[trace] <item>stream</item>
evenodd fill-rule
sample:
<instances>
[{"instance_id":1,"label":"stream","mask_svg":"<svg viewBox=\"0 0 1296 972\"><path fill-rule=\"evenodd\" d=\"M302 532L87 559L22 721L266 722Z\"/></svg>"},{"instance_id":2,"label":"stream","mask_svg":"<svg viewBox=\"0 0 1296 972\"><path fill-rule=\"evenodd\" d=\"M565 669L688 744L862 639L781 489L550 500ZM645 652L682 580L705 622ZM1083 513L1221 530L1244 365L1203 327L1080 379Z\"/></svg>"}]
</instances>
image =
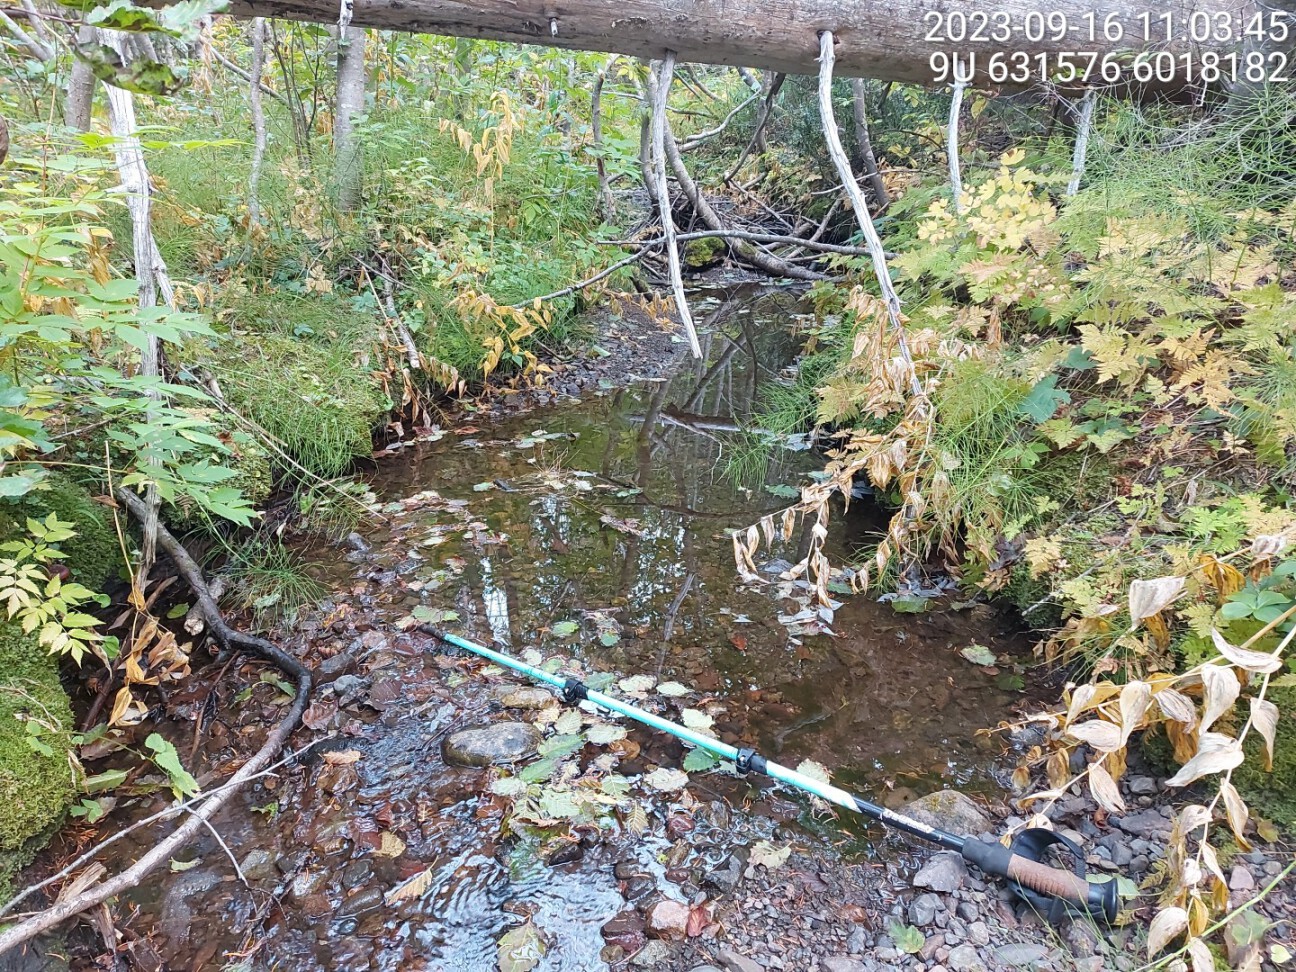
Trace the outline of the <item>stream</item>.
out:
<instances>
[{"instance_id":1,"label":"stream","mask_svg":"<svg viewBox=\"0 0 1296 972\"><path fill-rule=\"evenodd\" d=\"M439 746L450 732L501 718L498 689L517 680L397 625L417 607L468 638L572 659L587 671L682 682L711 702L717 735L791 766L810 758L832 769L834 780L892 806L939 788L1001 795L1004 741L976 731L999 723L1024 701L1022 666L975 667L958 653L973 643L1024 661L1030 640L984 604L902 615L870 596L846 596L830 621L795 621L806 600L776 575L797 557L795 545L763 554L763 585L739 585L728 533L787 505L787 491L822 466L822 456L805 436L770 438L767 457L737 485L729 473L766 384L788 379L811 319L793 290L745 285L701 294L696 305L710 320L701 363L681 344L662 368L628 359L622 375L574 400L498 417L465 413L378 462L369 479L385 519L362 526L363 544L302 546L331 597L297 625L285 644L321 671L319 695L293 745L332 734L320 751L247 789L215 822L229 855L212 839L131 894L133 923L172 968L491 970L499 937L526 917L549 942L539 970L606 970L600 926L627 907L617 875L628 860L667 894L681 870L776 833L826 856L869 860L880 832L854 820L825 821L797 796L721 773L693 774L696 827L683 836L668 834L659 816L642 836L623 831L583 841L561 864L502 832L503 801L483 791L487 770L446 765ZM222 698L216 719L199 691L172 700L171 735L198 773L226 769L231 752L253 748L284 701L277 686L244 674L245 691ZM886 522L862 500L833 518L831 553L839 563ZM618 768L627 777L654 765L679 766L680 744L636 730L639 753ZM165 795L124 799L114 820L156 811ZM384 893L421 874L420 893L393 905ZM201 746L195 741L200 709L207 713ZM249 888L235 877L229 856L237 857ZM121 861L154 839L145 831Z\"/></svg>"}]
</instances>

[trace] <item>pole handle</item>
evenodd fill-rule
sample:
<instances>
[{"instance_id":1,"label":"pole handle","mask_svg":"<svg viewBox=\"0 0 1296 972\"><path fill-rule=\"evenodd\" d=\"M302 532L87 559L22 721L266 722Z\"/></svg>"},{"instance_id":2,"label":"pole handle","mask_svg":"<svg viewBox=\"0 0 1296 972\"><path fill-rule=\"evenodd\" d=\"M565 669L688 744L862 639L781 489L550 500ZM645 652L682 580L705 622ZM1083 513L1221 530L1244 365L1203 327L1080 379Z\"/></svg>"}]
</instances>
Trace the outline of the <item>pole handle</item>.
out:
<instances>
[{"instance_id":1,"label":"pole handle","mask_svg":"<svg viewBox=\"0 0 1296 972\"><path fill-rule=\"evenodd\" d=\"M1118 909L1117 883L1111 879L1098 883L1091 883L1082 876L1071 871L1049 865L1015 853L1009 848L997 842L968 838L962 848L962 857L986 873L1004 877L1043 895L1060 900L1078 909L1110 922L1115 919Z\"/></svg>"}]
</instances>

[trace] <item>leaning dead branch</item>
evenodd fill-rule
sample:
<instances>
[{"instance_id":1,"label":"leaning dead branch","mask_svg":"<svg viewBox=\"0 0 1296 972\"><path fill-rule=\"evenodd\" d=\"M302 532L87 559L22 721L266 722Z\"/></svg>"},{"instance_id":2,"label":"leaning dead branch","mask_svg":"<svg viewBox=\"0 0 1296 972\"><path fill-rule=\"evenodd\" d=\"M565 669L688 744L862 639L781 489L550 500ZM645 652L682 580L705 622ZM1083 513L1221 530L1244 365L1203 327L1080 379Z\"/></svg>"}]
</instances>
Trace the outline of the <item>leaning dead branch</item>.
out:
<instances>
[{"instance_id":1,"label":"leaning dead branch","mask_svg":"<svg viewBox=\"0 0 1296 972\"><path fill-rule=\"evenodd\" d=\"M885 209L892 201L879 171L874 151L872 147L867 118L866 92L864 80L859 77L851 80L853 117L856 141L862 167L879 207Z\"/></svg>"},{"instance_id":2,"label":"leaning dead branch","mask_svg":"<svg viewBox=\"0 0 1296 972\"><path fill-rule=\"evenodd\" d=\"M900 301L891 279L881 239L874 225L865 200L851 171L849 161L841 142L833 111L831 92L834 60L833 35L831 31L823 31L820 36L820 65L818 91L821 122L830 156L850 200L873 263L875 274L886 306L889 322L894 333L900 353L907 367L910 389L915 398L924 398L925 394L918 378L905 335L900 309Z\"/></svg>"},{"instance_id":3,"label":"leaning dead branch","mask_svg":"<svg viewBox=\"0 0 1296 972\"><path fill-rule=\"evenodd\" d=\"M738 159L722 179L726 183L731 182L753 151L757 150L764 151L764 130L772 114L772 107L784 82L786 75L782 73L777 73L770 76L769 87L758 114L751 138Z\"/></svg>"},{"instance_id":4,"label":"leaning dead branch","mask_svg":"<svg viewBox=\"0 0 1296 972\"><path fill-rule=\"evenodd\" d=\"M241 785L263 771L283 748L305 710L312 684L311 673L298 661L268 641L236 630L227 625L202 575L201 569L181 543L161 524L157 536L159 546L167 553L193 593L213 636L222 648L245 652L274 664L296 681L296 695L288 712L267 738L261 748L235 772L228 782L195 807L173 807L173 812L190 814L174 831L115 877L95 884L0 932L1 954L139 884L154 869L171 858L209 824L210 819L237 793ZM115 499L139 521L148 515L147 503L130 491L123 489L117 491Z\"/></svg>"},{"instance_id":5,"label":"leaning dead branch","mask_svg":"<svg viewBox=\"0 0 1296 972\"><path fill-rule=\"evenodd\" d=\"M1086 90L1081 102L1074 150L1072 175L1065 192L1066 197L1077 195L1083 178L1097 95L1097 88L1091 87Z\"/></svg>"},{"instance_id":6,"label":"leaning dead branch","mask_svg":"<svg viewBox=\"0 0 1296 972\"><path fill-rule=\"evenodd\" d=\"M649 73L649 91L652 108L651 121L651 141L653 182L667 253L671 284L678 313L688 336L691 349L695 357L701 359L702 353L683 287L681 263L665 166L666 106L674 70L675 56L674 51L668 51L654 72Z\"/></svg>"},{"instance_id":7,"label":"leaning dead branch","mask_svg":"<svg viewBox=\"0 0 1296 972\"><path fill-rule=\"evenodd\" d=\"M723 120L715 127L692 135L682 143L678 144L681 153L692 151L711 138L724 132L734 117L751 104L759 95L753 94L747 98L729 112Z\"/></svg>"},{"instance_id":8,"label":"leaning dead branch","mask_svg":"<svg viewBox=\"0 0 1296 972\"><path fill-rule=\"evenodd\" d=\"M601 215L604 220L609 222L615 218L615 202L610 186L604 154L604 145L602 135L602 94L607 74L617 60L618 55L612 55L598 73L591 91L591 121L592 141L602 210Z\"/></svg>"},{"instance_id":9,"label":"leaning dead branch","mask_svg":"<svg viewBox=\"0 0 1296 972\"><path fill-rule=\"evenodd\" d=\"M713 232L722 233L729 230L689 174L668 127L665 131L665 153L684 194L699 217ZM797 279L816 281L825 278L822 274L792 265L781 259L750 245L741 242L734 246L734 252L742 260L767 273Z\"/></svg>"}]
</instances>

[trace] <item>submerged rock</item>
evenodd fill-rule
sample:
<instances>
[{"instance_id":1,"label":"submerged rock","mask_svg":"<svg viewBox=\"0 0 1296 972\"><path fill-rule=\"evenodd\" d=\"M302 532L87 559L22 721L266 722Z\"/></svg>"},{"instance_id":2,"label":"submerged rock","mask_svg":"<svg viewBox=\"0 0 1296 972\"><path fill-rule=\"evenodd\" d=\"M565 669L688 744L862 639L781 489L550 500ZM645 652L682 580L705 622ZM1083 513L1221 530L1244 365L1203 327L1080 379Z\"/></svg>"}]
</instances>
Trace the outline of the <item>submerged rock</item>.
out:
<instances>
[{"instance_id":1,"label":"submerged rock","mask_svg":"<svg viewBox=\"0 0 1296 972\"><path fill-rule=\"evenodd\" d=\"M516 762L534 753L540 739L540 733L530 724L515 722L501 722L485 726L466 729L452 734L443 745L443 757L447 763L464 766L485 766Z\"/></svg>"},{"instance_id":2,"label":"submerged rock","mask_svg":"<svg viewBox=\"0 0 1296 972\"><path fill-rule=\"evenodd\" d=\"M688 906L682 903L668 899L664 899L652 905L648 910L646 916L647 933L651 938L680 941L686 937L690 910Z\"/></svg>"},{"instance_id":3,"label":"submerged rock","mask_svg":"<svg viewBox=\"0 0 1296 972\"><path fill-rule=\"evenodd\" d=\"M956 790L945 790L932 793L913 801L901 808L900 812L930 826L939 828L961 835L976 835L989 831L993 825L991 818L967 796Z\"/></svg>"},{"instance_id":4,"label":"submerged rock","mask_svg":"<svg viewBox=\"0 0 1296 972\"><path fill-rule=\"evenodd\" d=\"M542 688L529 686L508 687L500 695L499 700L504 707L525 710L542 709L551 704L555 701L555 696L550 692Z\"/></svg>"}]
</instances>

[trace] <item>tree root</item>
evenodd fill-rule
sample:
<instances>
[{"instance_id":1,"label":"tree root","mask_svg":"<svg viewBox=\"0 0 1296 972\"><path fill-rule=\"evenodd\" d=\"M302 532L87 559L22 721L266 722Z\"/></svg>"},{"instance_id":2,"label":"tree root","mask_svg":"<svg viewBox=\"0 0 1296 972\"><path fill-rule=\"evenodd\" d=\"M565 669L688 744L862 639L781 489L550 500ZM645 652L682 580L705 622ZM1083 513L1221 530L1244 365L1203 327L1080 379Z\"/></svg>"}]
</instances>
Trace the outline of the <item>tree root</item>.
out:
<instances>
[{"instance_id":1,"label":"tree root","mask_svg":"<svg viewBox=\"0 0 1296 972\"><path fill-rule=\"evenodd\" d=\"M226 783L196 806L172 808L165 816L189 813L183 823L125 870L7 928L0 935L1 954L139 884L155 868L169 859L209 825L209 820L240 789L241 785L260 773L283 748L306 708L312 685L312 673L297 660L264 639L235 630L226 623L196 563L184 547L165 527L158 525L158 542L189 586L212 633L222 648L242 651L272 663L296 680L296 695L289 710L258 751L240 767ZM148 512L144 501L123 488L116 493L117 501L139 520Z\"/></svg>"}]
</instances>

